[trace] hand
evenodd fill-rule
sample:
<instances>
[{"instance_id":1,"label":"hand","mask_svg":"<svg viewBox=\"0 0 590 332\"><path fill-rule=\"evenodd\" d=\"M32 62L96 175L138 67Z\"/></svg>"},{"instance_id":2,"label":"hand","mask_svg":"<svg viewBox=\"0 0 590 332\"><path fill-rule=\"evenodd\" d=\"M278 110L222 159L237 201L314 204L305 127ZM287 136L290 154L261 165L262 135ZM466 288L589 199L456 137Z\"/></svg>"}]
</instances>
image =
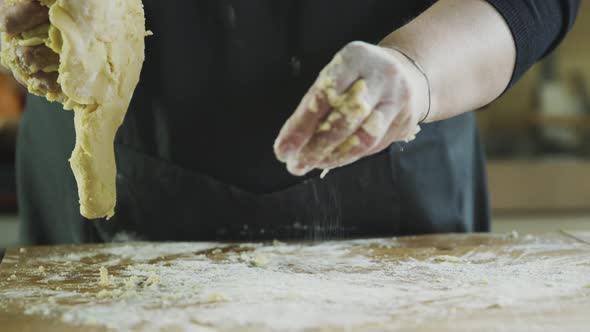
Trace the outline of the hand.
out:
<instances>
[{"instance_id":1,"label":"hand","mask_svg":"<svg viewBox=\"0 0 590 332\"><path fill-rule=\"evenodd\" d=\"M284 125L275 144L275 154L279 160L286 163L289 171L295 175L303 175L315 168L328 170L350 164L364 157L380 152L395 142L412 140L420 130L419 122L427 116L429 105L428 81L414 63L398 51L361 42L353 42L344 47L321 73L295 112Z\"/></svg>"},{"instance_id":2,"label":"hand","mask_svg":"<svg viewBox=\"0 0 590 332\"><path fill-rule=\"evenodd\" d=\"M14 1L6 3L6 0L0 0L0 30L9 34L14 35L30 30L38 26L49 22L48 8L43 6L38 0L23 0L15 2Z\"/></svg>"},{"instance_id":3,"label":"hand","mask_svg":"<svg viewBox=\"0 0 590 332\"><path fill-rule=\"evenodd\" d=\"M36 90L45 93L58 93L60 89L57 79L58 75L57 71L59 64L59 56L45 45L37 43L31 46L20 46L15 43L8 48L5 52L9 52L8 58L13 59L12 64L17 66L17 70L13 69L16 78L22 83L26 82L30 78L29 85L34 85ZM41 4L38 0L30 0L10 1L0 0L0 31L8 34L10 38L23 39L26 34L37 29L46 24L49 24L49 9Z\"/></svg>"}]
</instances>

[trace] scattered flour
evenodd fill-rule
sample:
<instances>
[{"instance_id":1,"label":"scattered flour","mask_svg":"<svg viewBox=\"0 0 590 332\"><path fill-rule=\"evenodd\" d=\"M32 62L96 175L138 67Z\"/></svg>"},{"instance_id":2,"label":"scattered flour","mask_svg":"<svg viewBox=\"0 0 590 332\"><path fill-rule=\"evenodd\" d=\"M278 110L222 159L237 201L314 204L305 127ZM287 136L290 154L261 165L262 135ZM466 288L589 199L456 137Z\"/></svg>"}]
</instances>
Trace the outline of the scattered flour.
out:
<instances>
[{"instance_id":1,"label":"scattered flour","mask_svg":"<svg viewBox=\"0 0 590 332\"><path fill-rule=\"evenodd\" d=\"M113 298L120 297L123 293L123 291L119 289L109 290L105 289L101 289L97 294L97 298Z\"/></svg>"},{"instance_id":2,"label":"scattered flour","mask_svg":"<svg viewBox=\"0 0 590 332\"><path fill-rule=\"evenodd\" d=\"M403 330L420 322L453 319L476 312L493 313L508 309L516 317L535 315L540 311L554 309L556 300L590 309L590 252L588 248L576 244L546 242L535 239L523 244L500 245L493 252L483 247L474 246L473 250L423 259L421 254L430 252L431 248L420 248L397 255L404 242L390 239L379 239L302 245L282 244L233 246L208 244L127 245L102 249L94 253L80 252L78 256L107 255L107 261L100 260L89 267L100 271L99 284L104 288L96 290L96 274L90 277L87 290L52 291L35 288L0 287L0 304L6 299L22 303L26 314L56 317L69 324L84 326L100 326L124 332L139 328L144 331L184 330L197 331L253 330L262 331L307 331L332 326L347 330L365 330L362 326L381 326L375 330ZM112 269L112 276L107 268L128 257L135 257L122 268ZM47 270L56 273L67 267L61 265ZM49 267L53 257L47 257L43 264ZM568 256L556 255L564 250L572 254ZM65 300L71 300L78 305L67 305ZM56 297L50 304L47 297Z\"/></svg>"}]
</instances>

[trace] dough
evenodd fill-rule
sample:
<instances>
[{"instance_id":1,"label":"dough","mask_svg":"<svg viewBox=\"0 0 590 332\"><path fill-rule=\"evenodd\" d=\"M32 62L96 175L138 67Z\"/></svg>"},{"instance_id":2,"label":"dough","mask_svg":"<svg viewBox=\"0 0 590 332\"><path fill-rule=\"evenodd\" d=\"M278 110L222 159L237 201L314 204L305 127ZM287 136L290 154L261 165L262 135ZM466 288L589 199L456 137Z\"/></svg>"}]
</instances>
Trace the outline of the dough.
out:
<instances>
[{"instance_id":1,"label":"dough","mask_svg":"<svg viewBox=\"0 0 590 332\"><path fill-rule=\"evenodd\" d=\"M140 281L139 277L135 276L130 276L124 283L124 285L126 288L131 290L136 288L140 282Z\"/></svg>"},{"instance_id":2,"label":"dough","mask_svg":"<svg viewBox=\"0 0 590 332\"><path fill-rule=\"evenodd\" d=\"M14 37L3 34L3 42L6 46L2 53L3 63L12 69L16 76L26 84L31 93L44 96L49 100L61 102L66 110L75 110L76 143L70 162L78 187L81 215L90 219L113 217L116 200L116 168L113 144L115 135L123 120L139 78L144 58L144 40L146 36L144 12L141 0L40 0L43 4L48 6L51 24ZM20 71L14 51L16 46L45 44L59 54L58 82L62 88L60 92L43 93L38 81ZM50 72L56 68L44 68L43 71Z\"/></svg>"},{"instance_id":3,"label":"dough","mask_svg":"<svg viewBox=\"0 0 590 332\"><path fill-rule=\"evenodd\" d=\"M158 275L150 275L146 280L144 283L144 287L155 287L159 285L161 281Z\"/></svg>"},{"instance_id":4,"label":"dough","mask_svg":"<svg viewBox=\"0 0 590 332\"><path fill-rule=\"evenodd\" d=\"M257 255L251 254L241 253L239 257L239 261L246 263L251 266L256 267L263 267L267 265L270 261L269 257L267 255L261 254L255 254Z\"/></svg>"},{"instance_id":5,"label":"dough","mask_svg":"<svg viewBox=\"0 0 590 332\"><path fill-rule=\"evenodd\" d=\"M461 263L464 261L460 258L455 256L445 255L439 255L441 256L436 256L432 258L432 261L435 262L440 263L444 262L455 263Z\"/></svg>"},{"instance_id":6,"label":"dough","mask_svg":"<svg viewBox=\"0 0 590 332\"><path fill-rule=\"evenodd\" d=\"M104 287L111 286L112 284L111 278L110 276L107 268L103 266L104 267L100 267L99 271L100 275L98 283L98 285Z\"/></svg>"}]
</instances>

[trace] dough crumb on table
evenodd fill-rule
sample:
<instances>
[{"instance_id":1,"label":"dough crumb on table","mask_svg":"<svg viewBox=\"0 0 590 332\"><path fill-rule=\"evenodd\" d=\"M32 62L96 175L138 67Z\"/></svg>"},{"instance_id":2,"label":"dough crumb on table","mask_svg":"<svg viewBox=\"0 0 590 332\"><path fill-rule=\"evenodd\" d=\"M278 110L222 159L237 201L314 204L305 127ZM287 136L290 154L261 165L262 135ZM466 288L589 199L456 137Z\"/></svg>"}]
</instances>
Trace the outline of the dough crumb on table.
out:
<instances>
[{"instance_id":1,"label":"dough crumb on table","mask_svg":"<svg viewBox=\"0 0 590 332\"><path fill-rule=\"evenodd\" d=\"M267 265L269 263L270 259L268 255L262 254L257 254L253 255L251 254L241 253L239 257L239 261L246 263L251 266L256 267L263 267Z\"/></svg>"},{"instance_id":2,"label":"dough crumb on table","mask_svg":"<svg viewBox=\"0 0 590 332\"><path fill-rule=\"evenodd\" d=\"M432 261L435 262L440 262L460 263L464 262L464 260L460 258L455 256L445 255L439 255L441 256L436 256L432 258Z\"/></svg>"},{"instance_id":3,"label":"dough crumb on table","mask_svg":"<svg viewBox=\"0 0 590 332\"><path fill-rule=\"evenodd\" d=\"M135 289L139 284L140 283L140 279L136 276L131 276L124 282L124 286L128 289Z\"/></svg>"},{"instance_id":4,"label":"dough crumb on table","mask_svg":"<svg viewBox=\"0 0 590 332\"><path fill-rule=\"evenodd\" d=\"M524 240L529 241L535 240L535 237L533 235L529 234L527 234L524 238Z\"/></svg>"},{"instance_id":5,"label":"dough crumb on table","mask_svg":"<svg viewBox=\"0 0 590 332\"><path fill-rule=\"evenodd\" d=\"M104 287L111 286L112 284L111 278L110 276L107 268L103 266L99 270L100 275L98 283L98 285Z\"/></svg>"},{"instance_id":6,"label":"dough crumb on table","mask_svg":"<svg viewBox=\"0 0 590 332\"><path fill-rule=\"evenodd\" d=\"M158 275L150 275L144 283L144 287L155 287L159 285L161 281Z\"/></svg>"},{"instance_id":7,"label":"dough crumb on table","mask_svg":"<svg viewBox=\"0 0 590 332\"><path fill-rule=\"evenodd\" d=\"M278 240L276 239L274 239L272 244L274 245L272 246L281 246L286 245L286 243Z\"/></svg>"},{"instance_id":8,"label":"dough crumb on table","mask_svg":"<svg viewBox=\"0 0 590 332\"><path fill-rule=\"evenodd\" d=\"M211 294L209 297L209 302L211 303L215 303L224 302L228 301L227 297L221 294Z\"/></svg>"},{"instance_id":9,"label":"dough crumb on table","mask_svg":"<svg viewBox=\"0 0 590 332\"><path fill-rule=\"evenodd\" d=\"M250 263L252 266L261 267L268 265L268 264L270 261L270 260L269 256L261 254L257 254L259 255L255 255L250 262Z\"/></svg>"}]
</instances>

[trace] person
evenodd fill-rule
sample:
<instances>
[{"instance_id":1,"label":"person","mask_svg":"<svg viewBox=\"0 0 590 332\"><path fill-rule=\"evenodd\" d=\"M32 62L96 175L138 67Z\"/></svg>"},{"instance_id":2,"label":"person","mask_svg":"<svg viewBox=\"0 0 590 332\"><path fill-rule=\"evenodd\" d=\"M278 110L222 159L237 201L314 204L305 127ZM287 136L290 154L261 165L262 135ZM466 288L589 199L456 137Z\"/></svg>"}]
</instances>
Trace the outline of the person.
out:
<instances>
[{"instance_id":1,"label":"person","mask_svg":"<svg viewBox=\"0 0 590 332\"><path fill-rule=\"evenodd\" d=\"M83 221L79 214L76 184L66 162L75 142L72 114L38 97L29 96L18 142L17 163L22 240L26 245L134 240L162 241L300 239L312 240L351 237L391 236L443 232L483 232L489 229L489 209L483 156L473 113L497 98L542 57L552 51L574 23L580 0L442 0L438 1L350 0L258 0L248 1L226 0L172 1L144 0L148 27L155 35L147 39L145 63L140 83L116 142L118 203L113 220ZM48 22L47 9L34 0L24 0L17 6L4 6L0 14L0 27L10 34ZM57 61L42 49L22 61ZM39 73L49 89L59 89L54 76ZM319 176L322 170L331 170L324 178Z\"/></svg>"}]
</instances>

